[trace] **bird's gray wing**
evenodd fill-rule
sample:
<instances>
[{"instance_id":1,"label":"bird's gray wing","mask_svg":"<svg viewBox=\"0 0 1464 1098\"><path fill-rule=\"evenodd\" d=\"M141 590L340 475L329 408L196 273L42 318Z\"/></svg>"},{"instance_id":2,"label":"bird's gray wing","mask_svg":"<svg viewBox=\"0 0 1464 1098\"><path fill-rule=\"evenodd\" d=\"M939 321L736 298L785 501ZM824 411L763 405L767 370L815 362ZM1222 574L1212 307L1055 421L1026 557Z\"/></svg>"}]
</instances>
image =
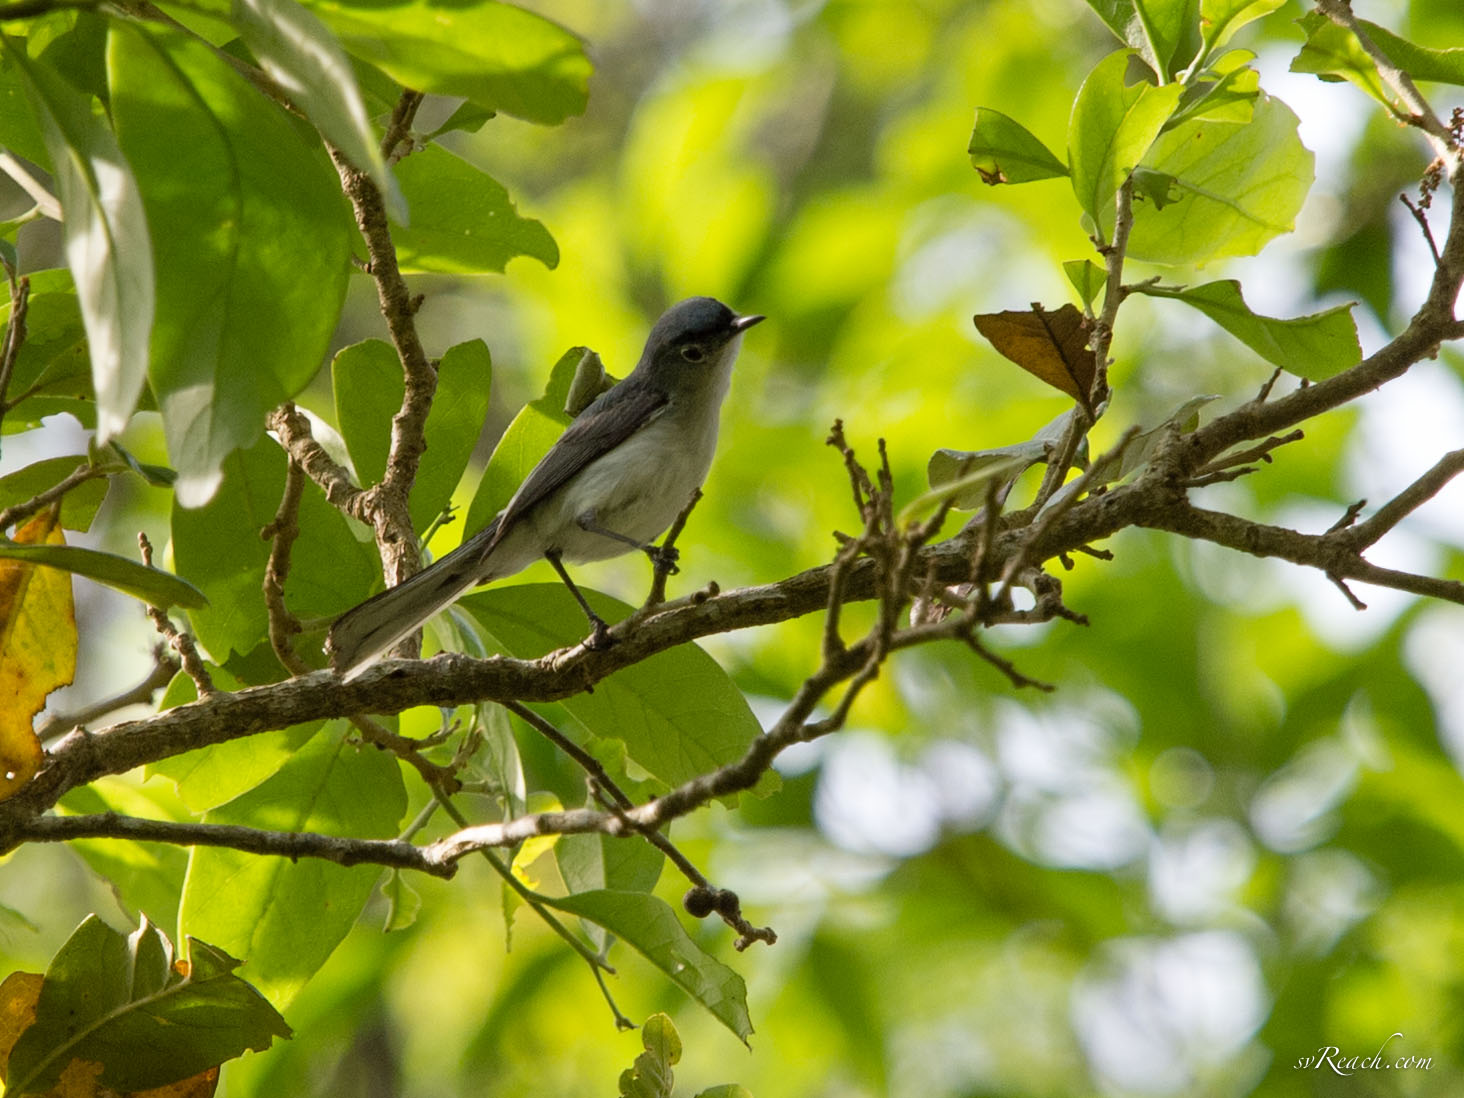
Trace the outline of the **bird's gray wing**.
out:
<instances>
[{"instance_id":1,"label":"bird's gray wing","mask_svg":"<svg viewBox=\"0 0 1464 1098\"><path fill-rule=\"evenodd\" d=\"M485 557L514 526L519 518L539 504L592 462L616 447L652 421L665 409L669 398L665 393L627 380L604 393L575 419L524 480L499 517L494 535L484 550Z\"/></svg>"}]
</instances>

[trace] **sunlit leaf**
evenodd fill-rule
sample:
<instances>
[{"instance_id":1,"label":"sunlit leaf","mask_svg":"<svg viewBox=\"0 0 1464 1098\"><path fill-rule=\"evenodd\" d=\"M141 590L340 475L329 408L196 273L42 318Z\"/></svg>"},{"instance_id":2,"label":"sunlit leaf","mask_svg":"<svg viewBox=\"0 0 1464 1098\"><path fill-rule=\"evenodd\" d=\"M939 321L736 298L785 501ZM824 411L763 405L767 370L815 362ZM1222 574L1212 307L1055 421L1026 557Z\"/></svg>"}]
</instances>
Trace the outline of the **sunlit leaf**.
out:
<instances>
[{"instance_id":1,"label":"sunlit leaf","mask_svg":"<svg viewBox=\"0 0 1464 1098\"><path fill-rule=\"evenodd\" d=\"M1195 55L1200 45L1199 0L1088 0L1089 5L1121 40L1139 52L1152 69L1167 81L1177 69L1184 67Z\"/></svg>"},{"instance_id":2,"label":"sunlit leaf","mask_svg":"<svg viewBox=\"0 0 1464 1098\"><path fill-rule=\"evenodd\" d=\"M1064 261L1063 266L1064 272L1086 306L1091 307L1106 286L1107 274L1104 269L1087 259L1078 261Z\"/></svg>"},{"instance_id":3,"label":"sunlit leaf","mask_svg":"<svg viewBox=\"0 0 1464 1098\"><path fill-rule=\"evenodd\" d=\"M1077 94L1069 124L1068 153L1074 194L1104 241L1110 237L1116 216L1115 197L1127 176L1143 160L1175 109L1183 90L1177 85L1156 86L1143 81L1130 85L1125 83L1131 53L1121 51L1111 54L1093 68Z\"/></svg>"},{"instance_id":4,"label":"sunlit leaf","mask_svg":"<svg viewBox=\"0 0 1464 1098\"><path fill-rule=\"evenodd\" d=\"M1173 178L1175 198L1161 209L1150 203L1137 203L1128 252L1132 257L1161 263L1202 265L1217 258L1254 254L1275 236L1290 231L1313 180L1313 156L1299 141L1296 115L1280 101L1260 93L1250 123L1240 125L1195 118L1160 135L1144 161L1144 167Z\"/></svg>"},{"instance_id":5,"label":"sunlit leaf","mask_svg":"<svg viewBox=\"0 0 1464 1098\"><path fill-rule=\"evenodd\" d=\"M1020 183L1068 175L1068 169L1039 139L1019 123L998 111L983 107L977 110L975 125L968 149L972 163L986 184Z\"/></svg>"},{"instance_id":6,"label":"sunlit leaf","mask_svg":"<svg viewBox=\"0 0 1464 1098\"><path fill-rule=\"evenodd\" d=\"M1284 5L1287 0L1201 0L1200 7L1201 30L1207 48L1213 49L1223 45L1237 32L1247 24L1261 18Z\"/></svg>"},{"instance_id":7,"label":"sunlit leaf","mask_svg":"<svg viewBox=\"0 0 1464 1098\"><path fill-rule=\"evenodd\" d=\"M620 1098L671 1098L674 1080L673 1066L680 1061L682 1053L681 1040L671 1019L663 1013L657 1013L646 1020L641 1027L642 1053L638 1055L632 1067L622 1072L619 1081Z\"/></svg>"},{"instance_id":8,"label":"sunlit leaf","mask_svg":"<svg viewBox=\"0 0 1464 1098\"><path fill-rule=\"evenodd\" d=\"M0 541L0 700L0 800L12 794L38 772L44 754L32 726L33 718L44 707L47 696L54 690L73 681L76 669L77 635L70 576L61 571L18 560L5 551L64 549L64 537L53 508L41 514L17 531L15 544Z\"/></svg>"},{"instance_id":9,"label":"sunlit leaf","mask_svg":"<svg viewBox=\"0 0 1464 1098\"><path fill-rule=\"evenodd\" d=\"M1357 364L1362 357L1351 305L1338 306L1319 313L1288 319L1266 317L1252 312L1243 299L1239 282L1235 280L1222 280L1180 290L1171 290L1157 285L1141 286L1142 292L1158 297L1168 297L1185 302L1205 314L1268 361L1298 376L1319 381Z\"/></svg>"},{"instance_id":10,"label":"sunlit leaf","mask_svg":"<svg viewBox=\"0 0 1464 1098\"><path fill-rule=\"evenodd\" d=\"M504 186L463 159L433 143L399 163L396 170L411 210L410 223L397 226L393 233L401 263L404 269L469 274L502 271L514 256L532 256L551 268L558 266L559 250L548 230L539 221L519 216Z\"/></svg>"},{"instance_id":11,"label":"sunlit leaf","mask_svg":"<svg viewBox=\"0 0 1464 1098\"><path fill-rule=\"evenodd\" d=\"M311 0L306 4L334 30L349 51L379 66L403 85L436 94L464 97L484 107L539 123L556 124L584 110L591 66L579 38L555 23L512 5L480 0L449 6L428 0L409 0L388 6L348 0Z\"/></svg>"}]
</instances>

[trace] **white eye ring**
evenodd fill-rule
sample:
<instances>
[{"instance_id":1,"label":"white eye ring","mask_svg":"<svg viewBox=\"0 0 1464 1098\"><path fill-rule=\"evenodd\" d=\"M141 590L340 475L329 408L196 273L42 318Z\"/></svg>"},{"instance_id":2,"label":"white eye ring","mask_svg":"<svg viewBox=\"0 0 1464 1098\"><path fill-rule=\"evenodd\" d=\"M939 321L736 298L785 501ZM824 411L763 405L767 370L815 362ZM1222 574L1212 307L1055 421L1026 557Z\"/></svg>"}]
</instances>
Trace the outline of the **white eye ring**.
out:
<instances>
[{"instance_id":1,"label":"white eye ring","mask_svg":"<svg viewBox=\"0 0 1464 1098\"><path fill-rule=\"evenodd\" d=\"M682 348L680 353L685 360L692 363L698 363L704 361L706 356L705 352L701 346L695 344L691 344Z\"/></svg>"}]
</instances>

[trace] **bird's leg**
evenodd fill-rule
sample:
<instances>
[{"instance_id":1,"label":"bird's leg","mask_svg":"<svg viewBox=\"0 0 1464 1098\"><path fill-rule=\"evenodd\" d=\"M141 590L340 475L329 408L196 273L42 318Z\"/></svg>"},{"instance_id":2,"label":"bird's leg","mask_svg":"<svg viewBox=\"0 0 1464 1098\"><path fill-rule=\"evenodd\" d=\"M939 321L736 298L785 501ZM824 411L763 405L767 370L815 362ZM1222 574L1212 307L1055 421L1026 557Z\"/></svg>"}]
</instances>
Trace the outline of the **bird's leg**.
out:
<instances>
[{"instance_id":1,"label":"bird's leg","mask_svg":"<svg viewBox=\"0 0 1464 1098\"><path fill-rule=\"evenodd\" d=\"M548 550L544 554L579 604L584 612L591 626L591 633L586 642L587 647L598 650L610 647L615 642L609 633L609 628L605 621L593 610L568 573L561 560L561 553L557 550Z\"/></svg>"},{"instance_id":2,"label":"bird's leg","mask_svg":"<svg viewBox=\"0 0 1464 1098\"><path fill-rule=\"evenodd\" d=\"M663 571L669 575L678 574L677 562L680 554L675 547L661 546L643 543L635 539L605 527L597 523L593 512L587 512L577 517L576 522L583 530L618 541L644 552L658 571Z\"/></svg>"}]
</instances>

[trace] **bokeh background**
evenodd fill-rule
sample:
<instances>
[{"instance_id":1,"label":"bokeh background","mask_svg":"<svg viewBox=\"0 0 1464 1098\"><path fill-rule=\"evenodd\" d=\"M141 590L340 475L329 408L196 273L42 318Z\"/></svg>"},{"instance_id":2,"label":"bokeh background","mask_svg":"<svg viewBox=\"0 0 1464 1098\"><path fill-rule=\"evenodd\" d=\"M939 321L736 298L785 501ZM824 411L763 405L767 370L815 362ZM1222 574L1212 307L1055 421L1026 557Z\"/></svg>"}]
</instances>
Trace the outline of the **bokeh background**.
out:
<instances>
[{"instance_id":1,"label":"bokeh background","mask_svg":"<svg viewBox=\"0 0 1464 1098\"><path fill-rule=\"evenodd\" d=\"M1464 993L1464 609L1363 588L1359 614L1319 574L1129 530L1064 575L1068 603L1093 623L998 629L992 643L1055 694L1023 693L957 648L903 653L858 703L849 731L782 758L782 793L678 823L674 837L781 939L736 956L724 927L696 931L747 978L756 1032L750 1052L633 955L621 953L614 995L630 1017L670 1011L687 1045L678 1073L685 1093L730 1080L768 1096L1458 1094ZM674 299L703 292L771 318L745 342L707 495L681 542L684 585L765 583L829 559L835 530L856 524L839 460L823 441L835 417L867 458L884 437L902 496L919 494L933 449L998 447L1032 437L1066 402L981 343L970 315L1070 299L1059 263L1092 254L1064 180L994 190L981 184L964 151L977 105L1002 110L1060 149L1072 98L1088 68L1117 44L1080 0L643 0L526 2L587 37L596 66L587 114L553 130L502 117L445 143L491 171L559 241L557 269L519 258L500 279L417 278L427 300L418 318L431 354L480 336L494 352L493 407L481 455L566 347L588 343L621 376L632 367L650 320ZM506 928L496 879L470 865L453 882L415 881L423 903L412 928L384 934L378 903L287 1013L297 1039L225 1069L225 1095L556 1095L608 1093L640 1048L636 1034L617 1034L585 968L525 914ZM1243 33L1268 89L1298 112L1319 176L1296 231L1250 261L1164 275L1181 282L1235 275L1257 311L1285 316L1353 300L1366 351L1398 330L1429 278L1431 259L1397 193L1414 190L1428 153L1355 89L1286 72L1301 39L1297 2ZM1355 499L1386 500L1464 435L1464 358L1447 348L1381 393L1316 421L1260 475L1204 491L1206 504L1319 531ZM1173 303L1137 298L1124 307L1114 347L1115 397L1094 448L1202 393L1247 400L1271 372L1246 349ZM0 901L26 916L0 927L0 962L38 971L88 909L122 922L117 905L71 850L27 848L0 867ZM776 713L817 658L818 618L705 642L767 717ZM142 674L153 638L136 606L80 586L84 678L62 703L105 695ZM1454 576L1464 573L1464 494L1451 489L1380 545L1378 562ZM1357 0L1358 13L1431 47L1464 46L1464 11L1455 0ZM1361 1056L1387 1051L1432 1058L1429 1068L1345 1077L1294 1065L1328 1045ZM126 553L136 529L166 530L167 496L134 486L99 523ZM58 420L39 439L5 439L4 468L77 447L81 432ZM383 334L370 283L361 277L338 343ZM645 582L643 561L590 568L589 583L632 599ZM126 440L143 458L165 459L145 415ZM42 256L55 244L41 225L25 230L22 255ZM1441 113L1464 99L1458 88L1425 88ZM326 389L301 402L328 416ZM422 129L453 106L428 103Z\"/></svg>"}]
</instances>

